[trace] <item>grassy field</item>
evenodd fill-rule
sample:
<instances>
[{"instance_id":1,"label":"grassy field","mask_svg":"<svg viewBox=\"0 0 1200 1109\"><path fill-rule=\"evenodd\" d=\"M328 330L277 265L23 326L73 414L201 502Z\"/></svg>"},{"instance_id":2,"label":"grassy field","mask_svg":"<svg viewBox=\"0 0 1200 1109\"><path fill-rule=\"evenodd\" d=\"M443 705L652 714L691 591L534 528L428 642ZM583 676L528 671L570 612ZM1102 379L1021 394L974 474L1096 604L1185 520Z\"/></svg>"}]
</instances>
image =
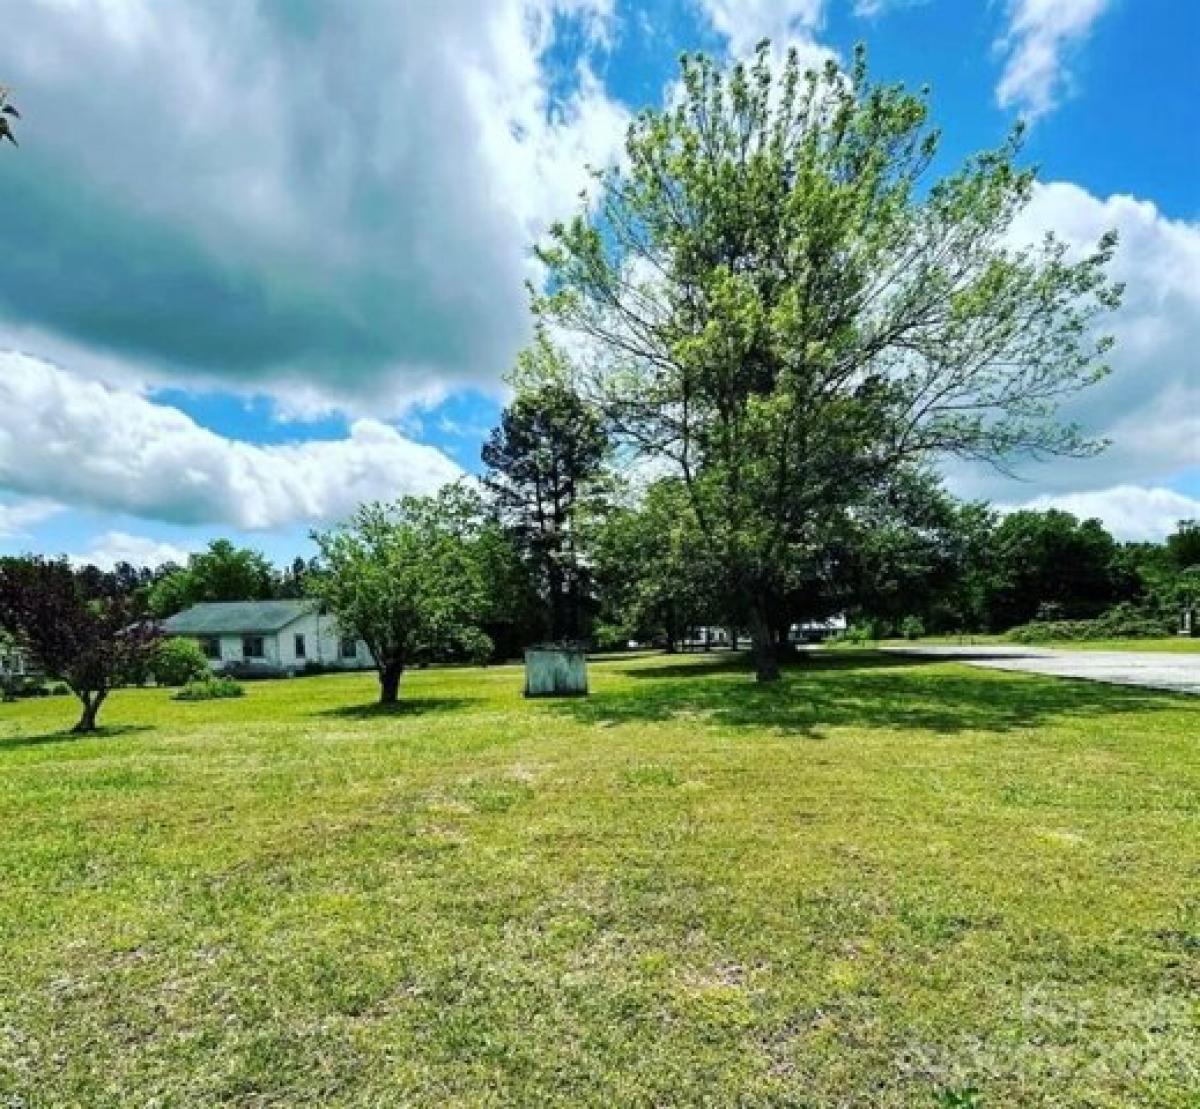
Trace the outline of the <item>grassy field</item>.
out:
<instances>
[{"instance_id":1,"label":"grassy field","mask_svg":"<svg viewBox=\"0 0 1200 1109\"><path fill-rule=\"evenodd\" d=\"M1136 651L1178 653L1200 653L1200 638L1174 637L1143 639L1067 640L1055 640L1032 644L1018 644L1001 635L972 634L960 636L928 636L913 642L900 638L880 641L872 646L889 646L896 647L930 645L989 645L1002 644L1017 647L1023 646L1042 647L1056 650L1107 651ZM844 649L840 643L829 646Z\"/></svg>"},{"instance_id":2,"label":"grassy field","mask_svg":"<svg viewBox=\"0 0 1200 1109\"><path fill-rule=\"evenodd\" d=\"M594 695L586 701L523 702L517 669L426 671L407 677L401 711L379 714L367 675L253 684L242 701L183 704L156 690L117 693L105 708L107 733L81 741L62 736L76 709L63 698L0 707L0 1105L391 1105L1200 1106L1200 701L1170 695L835 651L794 668L778 687L756 688L743 671L707 658L614 660L593 666Z\"/></svg>"}]
</instances>

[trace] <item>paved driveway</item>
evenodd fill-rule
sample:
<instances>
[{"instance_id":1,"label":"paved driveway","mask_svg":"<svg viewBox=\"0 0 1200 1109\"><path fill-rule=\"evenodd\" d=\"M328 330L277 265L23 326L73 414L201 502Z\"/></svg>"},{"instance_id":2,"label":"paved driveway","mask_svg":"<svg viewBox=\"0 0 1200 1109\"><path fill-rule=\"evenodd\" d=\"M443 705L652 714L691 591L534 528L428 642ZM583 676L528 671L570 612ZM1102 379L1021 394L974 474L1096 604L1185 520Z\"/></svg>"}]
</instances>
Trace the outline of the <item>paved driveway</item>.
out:
<instances>
[{"instance_id":1,"label":"paved driveway","mask_svg":"<svg viewBox=\"0 0 1200 1109\"><path fill-rule=\"evenodd\" d=\"M893 652L917 656L956 659L977 666L1173 691L1200 695L1200 652L1179 654L1129 651L1067 651L1009 645L915 645L911 647L885 648Z\"/></svg>"}]
</instances>

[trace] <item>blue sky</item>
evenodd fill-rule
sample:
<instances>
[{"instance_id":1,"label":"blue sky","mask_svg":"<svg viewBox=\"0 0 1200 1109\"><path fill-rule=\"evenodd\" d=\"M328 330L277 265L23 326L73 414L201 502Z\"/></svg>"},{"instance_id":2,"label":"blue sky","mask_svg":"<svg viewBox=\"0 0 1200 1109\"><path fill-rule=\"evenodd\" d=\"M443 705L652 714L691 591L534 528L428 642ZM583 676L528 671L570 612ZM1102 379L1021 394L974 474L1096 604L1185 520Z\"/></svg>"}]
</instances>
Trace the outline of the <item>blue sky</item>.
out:
<instances>
[{"instance_id":1,"label":"blue sky","mask_svg":"<svg viewBox=\"0 0 1200 1109\"><path fill-rule=\"evenodd\" d=\"M765 35L817 62L866 42L877 76L931 87L947 165L1000 140L1018 117L1029 121L1028 155L1044 181L1021 228L1030 236L1051 228L1082 249L1112 226L1123 235L1116 268L1131 290L1115 326L1114 375L1071 410L1113 446L1098 460L1023 467L1019 482L963 464L947 467L952 489L1005 504L1063 505L1137 539L1162 534L1180 516L1200 515L1200 180L1200 8L1170 0L462 0L436 4L87 0L71 6L1 0L21 34L0 42L0 77L22 110L21 147L0 154L0 551L40 550L99 560L180 558L218 534L233 536L283 561L308 550L306 532L342 517L360 500L426 490L478 464L479 445L504 400L503 375L530 334L523 282L539 278L529 247L550 220L573 212L585 165L616 158L629 113L661 101L685 48L737 57Z\"/></svg>"}]
</instances>

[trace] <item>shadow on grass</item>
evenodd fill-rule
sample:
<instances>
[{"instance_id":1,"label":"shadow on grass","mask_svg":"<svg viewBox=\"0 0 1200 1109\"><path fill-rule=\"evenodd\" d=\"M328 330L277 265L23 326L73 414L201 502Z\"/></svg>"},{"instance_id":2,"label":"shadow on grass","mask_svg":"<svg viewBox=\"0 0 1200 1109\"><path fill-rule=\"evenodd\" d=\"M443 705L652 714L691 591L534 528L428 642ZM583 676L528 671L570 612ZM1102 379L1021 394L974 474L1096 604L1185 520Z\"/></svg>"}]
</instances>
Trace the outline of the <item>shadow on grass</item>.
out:
<instances>
[{"instance_id":1,"label":"shadow on grass","mask_svg":"<svg viewBox=\"0 0 1200 1109\"><path fill-rule=\"evenodd\" d=\"M756 685L747 660L726 658L639 668L614 668L610 671L635 680L635 688L596 692L586 701L553 702L552 709L586 723L662 722L695 716L715 725L762 729L818 739L826 728L839 726L928 731L946 735L969 731L1003 732L1030 728L1068 718L1099 717L1170 710L1178 703L1171 697L1154 691L992 671L972 671L954 666L961 660L865 652L810 653L786 664L781 682Z\"/></svg>"},{"instance_id":2,"label":"shadow on grass","mask_svg":"<svg viewBox=\"0 0 1200 1109\"><path fill-rule=\"evenodd\" d=\"M155 730L149 725L115 725L98 727L95 731L83 734L73 732L70 728L34 735L19 735L11 737L0 737L0 753L21 748L63 743L72 743L96 739L111 739Z\"/></svg>"},{"instance_id":3,"label":"shadow on grass","mask_svg":"<svg viewBox=\"0 0 1200 1109\"><path fill-rule=\"evenodd\" d=\"M405 697L401 695L400 701L392 704L383 704L376 702L358 705L340 706L316 711L311 715L342 719L359 720L425 715L457 711L477 703L474 699L455 697Z\"/></svg>"}]
</instances>

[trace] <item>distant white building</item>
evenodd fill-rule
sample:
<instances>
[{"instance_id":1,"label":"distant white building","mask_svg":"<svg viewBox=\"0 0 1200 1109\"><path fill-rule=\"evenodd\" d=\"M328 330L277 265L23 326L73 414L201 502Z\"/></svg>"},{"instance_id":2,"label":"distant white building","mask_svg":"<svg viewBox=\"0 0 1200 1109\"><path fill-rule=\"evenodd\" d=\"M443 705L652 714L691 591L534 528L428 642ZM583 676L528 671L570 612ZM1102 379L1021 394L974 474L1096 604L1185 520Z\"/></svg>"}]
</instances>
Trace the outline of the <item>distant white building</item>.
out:
<instances>
[{"instance_id":1,"label":"distant white building","mask_svg":"<svg viewBox=\"0 0 1200 1109\"><path fill-rule=\"evenodd\" d=\"M824 620L815 620L791 625L788 634L789 642L794 644L817 643L845 633L848 626L848 621L844 615L836 615Z\"/></svg>"},{"instance_id":2,"label":"distant white building","mask_svg":"<svg viewBox=\"0 0 1200 1109\"><path fill-rule=\"evenodd\" d=\"M219 602L198 604L163 621L161 628L167 635L195 639L215 671L292 675L303 671L310 664L349 670L370 669L375 664L364 641L342 634L332 616L322 613L319 603L311 600L275 600L247 602Z\"/></svg>"}]
</instances>

